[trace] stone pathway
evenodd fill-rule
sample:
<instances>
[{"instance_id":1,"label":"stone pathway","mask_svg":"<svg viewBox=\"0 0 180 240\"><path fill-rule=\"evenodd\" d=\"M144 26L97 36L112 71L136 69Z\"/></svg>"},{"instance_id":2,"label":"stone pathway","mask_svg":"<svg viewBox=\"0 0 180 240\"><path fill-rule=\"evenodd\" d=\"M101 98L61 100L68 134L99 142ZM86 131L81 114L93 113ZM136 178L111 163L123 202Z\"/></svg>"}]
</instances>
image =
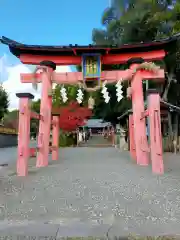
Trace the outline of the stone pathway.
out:
<instances>
[{"instance_id":1,"label":"stone pathway","mask_svg":"<svg viewBox=\"0 0 180 240\"><path fill-rule=\"evenodd\" d=\"M83 142L83 143L79 145L82 147L108 147L106 146L110 147L112 146L112 142L111 142L106 139L101 135L94 135L94 136L87 141L88 142Z\"/></svg>"},{"instance_id":2,"label":"stone pathway","mask_svg":"<svg viewBox=\"0 0 180 240\"><path fill-rule=\"evenodd\" d=\"M130 158L127 152L120 153L118 149L112 148L67 148L59 150L60 157L59 161L55 162L50 161L50 165L45 168L37 169L33 167L35 160L31 159L29 165L30 165L29 176L25 178L16 177L13 164L7 168L0 169L0 235L13 234L32 236L53 236L55 237L66 236L124 236L131 234L149 235L176 234L180 234L180 162L175 156L169 155L165 156L166 173L162 176L156 176L151 174L151 167L141 167L136 165Z\"/></svg>"}]
</instances>

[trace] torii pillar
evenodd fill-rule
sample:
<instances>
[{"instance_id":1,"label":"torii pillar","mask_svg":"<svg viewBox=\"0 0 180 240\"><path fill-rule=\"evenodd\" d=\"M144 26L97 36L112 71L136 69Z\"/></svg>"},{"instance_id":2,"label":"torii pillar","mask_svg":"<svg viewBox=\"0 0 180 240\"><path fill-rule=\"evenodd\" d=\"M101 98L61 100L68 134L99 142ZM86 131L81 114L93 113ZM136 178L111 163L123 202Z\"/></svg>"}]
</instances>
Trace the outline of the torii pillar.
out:
<instances>
[{"instance_id":1,"label":"torii pillar","mask_svg":"<svg viewBox=\"0 0 180 240\"><path fill-rule=\"evenodd\" d=\"M59 144L59 115L53 115L52 122L52 160L58 160Z\"/></svg>"},{"instance_id":2,"label":"torii pillar","mask_svg":"<svg viewBox=\"0 0 180 240\"><path fill-rule=\"evenodd\" d=\"M147 70L137 70L137 71L133 73L133 76L131 81L132 95L132 104L133 114L134 134L135 148L136 152L135 152L137 163L138 164L144 166L148 165L149 163L149 149L146 132L146 124L145 117L142 117L142 115L145 111L144 103L143 88L143 82L142 84L143 79L148 79L148 80L152 79L161 78L161 80L164 76L164 71L160 70L155 73L156 72L153 73ZM130 69L134 71L137 67L137 66L143 62L144 62L143 59L132 59L127 62L130 64Z\"/></svg>"},{"instance_id":3,"label":"torii pillar","mask_svg":"<svg viewBox=\"0 0 180 240\"><path fill-rule=\"evenodd\" d=\"M162 141L161 126L160 107L160 97L159 93L157 89L149 89L148 92L148 112L150 124L150 147L151 153L152 169L153 173L162 174L164 173L163 154Z\"/></svg>"},{"instance_id":4,"label":"torii pillar","mask_svg":"<svg viewBox=\"0 0 180 240\"><path fill-rule=\"evenodd\" d=\"M54 62L48 61L44 61L39 64L43 66L42 70L44 71L41 73L42 81L42 94L41 99L40 114L42 117L40 120L39 125L38 146L38 151L37 158L36 167L43 167L48 165L49 149L50 134L51 126L51 121L52 101L52 76L53 72L56 68L56 64Z\"/></svg>"},{"instance_id":5,"label":"torii pillar","mask_svg":"<svg viewBox=\"0 0 180 240\"><path fill-rule=\"evenodd\" d=\"M147 166L149 163L149 161L148 152L145 150L148 149L148 145L146 133L146 127L145 118L141 118L141 116L145 109L144 108L143 86L142 83L143 77L141 73L141 71L136 71L138 72L135 72L133 77L131 81L132 93L132 105L133 113L134 133L135 146L136 152L136 156L137 164L144 166ZM135 69L142 61L141 59L136 61L134 58L134 62L138 62L136 63L132 63L130 67L130 69Z\"/></svg>"},{"instance_id":6,"label":"torii pillar","mask_svg":"<svg viewBox=\"0 0 180 240\"><path fill-rule=\"evenodd\" d=\"M27 176L28 172L28 165L29 153L30 133L30 119L31 111L30 107L31 105L31 101L34 97L32 94L28 93L16 93L16 96L20 99L19 102L19 118L18 137L18 149L17 168L17 175L20 176Z\"/></svg>"},{"instance_id":7,"label":"torii pillar","mask_svg":"<svg viewBox=\"0 0 180 240\"><path fill-rule=\"evenodd\" d=\"M130 150L130 154L132 158L132 159L136 160L136 150L135 146L134 133L134 128L133 115L131 112L129 115L129 140Z\"/></svg>"}]
</instances>

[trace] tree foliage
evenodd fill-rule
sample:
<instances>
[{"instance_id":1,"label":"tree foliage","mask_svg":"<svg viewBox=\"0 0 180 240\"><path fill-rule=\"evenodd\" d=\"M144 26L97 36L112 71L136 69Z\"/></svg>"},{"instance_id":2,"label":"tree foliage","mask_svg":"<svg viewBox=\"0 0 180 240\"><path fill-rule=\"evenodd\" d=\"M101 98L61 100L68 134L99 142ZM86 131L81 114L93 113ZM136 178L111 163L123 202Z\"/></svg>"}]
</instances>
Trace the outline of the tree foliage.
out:
<instances>
[{"instance_id":1,"label":"tree foliage","mask_svg":"<svg viewBox=\"0 0 180 240\"><path fill-rule=\"evenodd\" d=\"M180 28L179 15L180 17L180 1L178 1L173 5L174 1L170 0L157 1L155 0L128 0L128 7L120 8L121 16L118 20L114 15L114 20L110 21L108 24L104 25L105 29L94 29L92 37L94 44L102 44L103 41L107 44L123 44L148 41L152 41L156 39L160 39L163 37L169 36L175 33L179 32ZM107 19L111 17L105 12L101 19L104 19L104 14Z\"/></svg>"},{"instance_id":2,"label":"tree foliage","mask_svg":"<svg viewBox=\"0 0 180 240\"><path fill-rule=\"evenodd\" d=\"M116 44L120 46L126 44L141 42L148 42L171 36L172 35L180 32L180 1L165 0L161 1L153 0L129 0L128 5L124 4L124 1L118 0L123 4L119 4L119 18L115 15L113 15L114 9L110 8L103 13L101 21L104 25L102 29L93 29L92 36L93 44L100 45L114 45ZM166 91L169 99L172 103L180 104L177 100L180 94L172 90L178 88L180 89L178 80L179 76L180 57L179 53L180 49L177 45L165 59L165 61L158 62L159 65L165 68L168 73L166 76L166 85L168 85L168 91ZM95 109L95 114L102 117L107 120L113 122L115 121L116 116L120 115L132 105L127 98L123 99L121 103L117 103L115 97L115 89L112 85L108 87L111 97L110 104L105 104L101 98L100 93ZM115 65L111 66L102 66L103 70L124 69L128 67L124 65ZM169 74L171 74L171 79L176 78L177 82L170 81ZM124 90L127 88L124 85Z\"/></svg>"},{"instance_id":3,"label":"tree foliage","mask_svg":"<svg viewBox=\"0 0 180 240\"><path fill-rule=\"evenodd\" d=\"M8 112L4 115L3 119L3 123L5 127L13 128L17 129L18 127L18 118L19 112L16 108L15 110L10 111L6 111Z\"/></svg>"},{"instance_id":4,"label":"tree foliage","mask_svg":"<svg viewBox=\"0 0 180 240\"><path fill-rule=\"evenodd\" d=\"M39 120L35 119L31 119L30 125L30 129L31 135L32 137L36 137L38 133L39 127ZM34 101L32 101L31 107L31 111L35 112L39 114L40 112L40 104L41 102L39 98L38 100Z\"/></svg>"},{"instance_id":5,"label":"tree foliage","mask_svg":"<svg viewBox=\"0 0 180 240\"><path fill-rule=\"evenodd\" d=\"M0 120L2 120L4 116L8 111L9 102L8 98L8 94L7 93L3 87L4 86L0 85Z\"/></svg>"},{"instance_id":6,"label":"tree foliage","mask_svg":"<svg viewBox=\"0 0 180 240\"><path fill-rule=\"evenodd\" d=\"M76 101L77 93L77 91L79 87L78 85L67 85L63 86L67 89L66 90L68 98L68 100L65 104L62 100L61 94L60 91L62 86L60 85L56 85L54 90L53 93L52 98L53 106L55 107L66 106L71 102L72 102ZM87 92L84 91L84 94L83 101L81 105L82 106L87 106L88 100L88 96Z\"/></svg>"}]
</instances>

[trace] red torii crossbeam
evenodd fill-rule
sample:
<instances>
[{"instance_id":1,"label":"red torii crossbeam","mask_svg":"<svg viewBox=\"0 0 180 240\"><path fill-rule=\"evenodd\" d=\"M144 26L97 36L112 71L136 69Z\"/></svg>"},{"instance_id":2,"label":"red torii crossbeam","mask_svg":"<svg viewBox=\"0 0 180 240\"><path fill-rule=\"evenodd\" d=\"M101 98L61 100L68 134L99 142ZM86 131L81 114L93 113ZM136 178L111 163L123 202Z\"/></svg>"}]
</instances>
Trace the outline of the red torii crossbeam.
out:
<instances>
[{"instance_id":1,"label":"red torii crossbeam","mask_svg":"<svg viewBox=\"0 0 180 240\"><path fill-rule=\"evenodd\" d=\"M164 58L166 54L164 50L157 50L148 52L132 53L110 54L108 53L108 49L106 49L106 55L102 56L101 60L102 64L122 64L126 63L129 59L136 58L141 58L145 60L143 61L147 61L160 60ZM37 65L41 63L43 61L49 61L49 60L57 64L58 65L81 65L82 61L82 60L81 56L76 56L78 55L72 56L61 56L47 55L49 56L35 54L37 55L28 54L24 54L22 53L19 58L24 64L33 64ZM95 50L92 47L91 51Z\"/></svg>"},{"instance_id":2,"label":"red torii crossbeam","mask_svg":"<svg viewBox=\"0 0 180 240\"><path fill-rule=\"evenodd\" d=\"M75 72L59 73L53 72L52 77L52 82L54 82L58 84L76 84L83 81L83 76L82 72ZM117 82L118 80L122 79L126 80L131 79L134 73L132 69L122 71L118 70L114 71L103 71L101 74L101 81L106 81L109 83ZM24 83L33 83L35 78L37 83L43 82L42 81L42 73L34 73L36 74L31 73L27 73L23 74L22 72L21 77L21 82ZM152 74L148 71L141 70L141 74L143 75L143 79L159 81L161 82L164 81L164 70L159 70L156 74Z\"/></svg>"}]
</instances>

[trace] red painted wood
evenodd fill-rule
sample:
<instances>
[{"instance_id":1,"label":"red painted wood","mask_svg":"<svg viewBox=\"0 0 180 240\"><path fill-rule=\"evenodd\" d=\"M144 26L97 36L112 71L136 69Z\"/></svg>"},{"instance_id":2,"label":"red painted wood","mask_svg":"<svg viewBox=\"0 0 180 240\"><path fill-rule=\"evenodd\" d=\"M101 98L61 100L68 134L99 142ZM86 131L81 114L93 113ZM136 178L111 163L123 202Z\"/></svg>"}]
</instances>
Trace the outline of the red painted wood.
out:
<instances>
[{"instance_id":1,"label":"red painted wood","mask_svg":"<svg viewBox=\"0 0 180 240\"><path fill-rule=\"evenodd\" d=\"M31 147L33 148L29 148L29 157L36 157L37 155L37 151L40 149L37 147ZM53 152L52 151L50 146L49 149L49 153Z\"/></svg>"},{"instance_id":2,"label":"red painted wood","mask_svg":"<svg viewBox=\"0 0 180 240\"><path fill-rule=\"evenodd\" d=\"M33 147L34 148L29 148L29 156L32 157L36 157L37 153L37 148Z\"/></svg>"},{"instance_id":3,"label":"red painted wood","mask_svg":"<svg viewBox=\"0 0 180 240\"><path fill-rule=\"evenodd\" d=\"M52 123L53 121L52 128L52 148L51 146L52 154L52 160L58 160L59 156L59 116L53 116Z\"/></svg>"},{"instance_id":4,"label":"red painted wood","mask_svg":"<svg viewBox=\"0 0 180 240\"><path fill-rule=\"evenodd\" d=\"M149 163L149 159L147 149L148 149L148 145L146 133L146 129L145 118L141 118L141 114L144 113L144 101L143 92L142 81L144 77L141 72L137 71L135 75L133 77L131 82L132 92L132 106L133 112L134 132L135 144L136 150L137 164L144 166L147 166ZM131 66L132 70L135 66L135 64Z\"/></svg>"},{"instance_id":5,"label":"red painted wood","mask_svg":"<svg viewBox=\"0 0 180 240\"><path fill-rule=\"evenodd\" d=\"M20 176L27 176L28 172L28 165L29 153L30 133L30 99L27 97L21 97L19 101L19 119L18 138L18 149L17 168L17 175Z\"/></svg>"},{"instance_id":6,"label":"red painted wood","mask_svg":"<svg viewBox=\"0 0 180 240\"><path fill-rule=\"evenodd\" d=\"M136 150L135 146L134 131L134 127L133 116L131 113L129 116L129 133L130 149L130 154L132 158L132 159L136 160Z\"/></svg>"},{"instance_id":7,"label":"red painted wood","mask_svg":"<svg viewBox=\"0 0 180 240\"><path fill-rule=\"evenodd\" d=\"M166 54L164 50L156 50L158 51L144 52L140 53L112 54L108 54L104 56L102 56L102 64L121 64L126 63L129 59L134 58L142 58L146 61L160 60L164 58ZM81 57L79 56L44 56L28 54L21 54L19 58L20 58L21 62L25 64L33 64L37 65L41 62L47 60L55 62L58 65L81 65Z\"/></svg>"},{"instance_id":8,"label":"red painted wood","mask_svg":"<svg viewBox=\"0 0 180 240\"><path fill-rule=\"evenodd\" d=\"M148 96L148 106L149 112L150 132L150 142L152 167L152 173L163 174L164 172L163 156L162 141L161 125L160 110L160 97L158 93L153 93Z\"/></svg>"},{"instance_id":9,"label":"red painted wood","mask_svg":"<svg viewBox=\"0 0 180 240\"><path fill-rule=\"evenodd\" d=\"M145 110L145 111L141 113L141 119L146 118L149 114L148 110Z\"/></svg>"},{"instance_id":10,"label":"red painted wood","mask_svg":"<svg viewBox=\"0 0 180 240\"><path fill-rule=\"evenodd\" d=\"M55 82L60 84L64 83L65 84L74 84L78 82L79 81L83 81L83 76L81 72L77 72L59 73L53 72L53 78L52 76L53 82ZM124 71L103 71L101 74L101 80L104 81L112 82L116 82L122 78L123 80L131 78L133 74L133 70L126 70ZM144 71L140 71L144 79L149 79L153 80L157 82L164 82L164 70L160 70L155 74L150 72ZM41 74L31 74L27 73L25 74L21 74L21 82L24 83L31 83L35 81L32 79L36 79L36 81L40 83L42 80Z\"/></svg>"},{"instance_id":11,"label":"red painted wood","mask_svg":"<svg viewBox=\"0 0 180 240\"><path fill-rule=\"evenodd\" d=\"M32 112L31 110L31 118L35 119L40 120L41 118L40 114L39 114L35 112Z\"/></svg>"},{"instance_id":12,"label":"red painted wood","mask_svg":"<svg viewBox=\"0 0 180 240\"><path fill-rule=\"evenodd\" d=\"M39 150L37 154L36 168L37 167L43 167L48 166L49 144L50 140L51 122L52 99L50 95L49 97L49 92L52 88L51 76L53 72L53 69L49 67L46 67L46 71L43 71L42 76L42 85L41 100L40 111L40 115L43 116L43 120L41 119L40 118L39 124L38 143Z\"/></svg>"},{"instance_id":13,"label":"red painted wood","mask_svg":"<svg viewBox=\"0 0 180 240\"><path fill-rule=\"evenodd\" d=\"M147 52L137 53L122 54L114 55L106 55L102 57L102 64L117 64L126 63L129 59L134 58L142 58L146 61L160 60L165 57L166 54L164 50L160 50L156 51Z\"/></svg>"}]
</instances>

